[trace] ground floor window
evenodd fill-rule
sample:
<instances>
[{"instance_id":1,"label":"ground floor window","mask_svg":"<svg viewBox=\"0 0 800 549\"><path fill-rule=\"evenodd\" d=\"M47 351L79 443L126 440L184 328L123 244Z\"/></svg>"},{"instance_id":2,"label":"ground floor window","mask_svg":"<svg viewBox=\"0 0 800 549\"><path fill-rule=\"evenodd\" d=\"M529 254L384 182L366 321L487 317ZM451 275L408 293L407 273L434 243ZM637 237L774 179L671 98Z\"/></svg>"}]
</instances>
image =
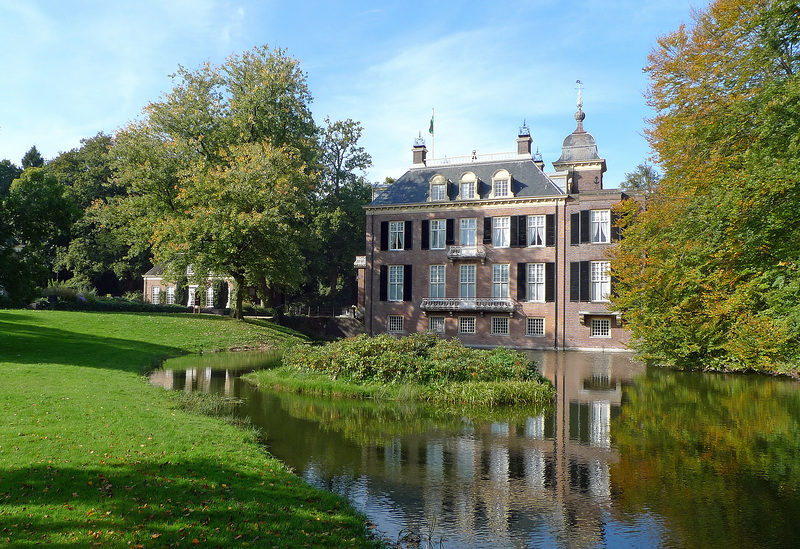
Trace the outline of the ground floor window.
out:
<instances>
[{"instance_id":1,"label":"ground floor window","mask_svg":"<svg viewBox=\"0 0 800 549\"><path fill-rule=\"evenodd\" d=\"M387 330L390 333L402 333L404 330L404 319L402 315L388 315Z\"/></svg>"},{"instance_id":2,"label":"ground floor window","mask_svg":"<svg viewBox=\"0 0 800 549\"><path fill-rule=\"evenodd\" d=\"M466 334L474 334L476 330L475 329L475 324L476 320L475 317L459 317L459 333Z\"/></svg>"},{"instance_id":3,"label":"ground floor window","mask_svg":"<svg viewBox=\"0 0 800 549\"><path fill-rule=\"evenodd\" d=\"M528 317L526 320L526 335L536 337L545 336L545 319L540 317Z\"/></svg>"},{"instance_id":4,"label":"ground floor window","mask_svg":"<svg viewBox=\"0 0 800 549\"><path fill-rule=\"evenodd\" d=\"M167 290L167 304L175 304L175 287L168 287Z\"/></svg>"},{"instance_id":5,"label":"ground floor window","mask_svg":"<svg viewBox=\"0 0 800 549\"><path fill-rule=\"evenodd\" d=\"M610 319L592 319L591 324L591 337L610 337Z\"/></svg>"},{"instance_id":6,"label":"ground floor window","mask_svg":"<svg viewBox=\"0 0 800 549\"><path fill-rule=\"evenodd\" d=\"M505 316L506 317L491 317L491 335L509 335L509 317Z\"/></svg>"},{"instance_id":7,"label":"ground floor window","mask_svg":"<svg viewBox=\"0 0 800 549\"><path fill-rule=\"evenodd\" d=\"M161 290L160 286L153 286L151 290L151 302L154 304L159 304L160 300L160 294Z\"/></svg>"},{"instance_id":8,"label":"ground floor window","mask_svg":"<svg viewBox=\"0 0 800 549\"><path fill-rule=\"evenodd\" d=\"M445 316L429 316L428 319L428 330L435 333L440 334L445 334Z\"/></svg>"},{"instance_id":9,"label":"ground floor window","mask_svg":"<svg viewBox=\"0 0 800 549\"><path fill-rule=\"evenodd\" d=\"M214 292L212 287L210 287L206 289L206 307L211 308L213 308L214 304Z\"/></svg>"}]
</instances>

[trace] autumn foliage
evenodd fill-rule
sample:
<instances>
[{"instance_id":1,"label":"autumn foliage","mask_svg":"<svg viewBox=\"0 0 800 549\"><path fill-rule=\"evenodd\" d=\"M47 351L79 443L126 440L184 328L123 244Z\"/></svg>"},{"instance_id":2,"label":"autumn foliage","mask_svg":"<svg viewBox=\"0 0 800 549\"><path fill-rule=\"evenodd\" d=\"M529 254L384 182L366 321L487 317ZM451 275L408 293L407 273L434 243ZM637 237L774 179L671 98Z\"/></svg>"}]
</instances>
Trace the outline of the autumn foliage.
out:
<instances>
[{"instance_id":1,"label":"autumn foliage","mask_svg":"<svg viewBox=\"0 0 800 549\"><path fill-rule=\"evenodd\" d=\"M664 177L644 208L632 203L619 206L623 240L616 250L612 268L618 281L614 303L624 314L641 354L656 361L691 368L780 371L796 370L800 359L800 92L800 9L796 2L785 0L716 0L705 12L693 14L693 22L659 39L645 70L652 78L647 98L656 112L646 133Z\"/></svg>"}]
</instances>

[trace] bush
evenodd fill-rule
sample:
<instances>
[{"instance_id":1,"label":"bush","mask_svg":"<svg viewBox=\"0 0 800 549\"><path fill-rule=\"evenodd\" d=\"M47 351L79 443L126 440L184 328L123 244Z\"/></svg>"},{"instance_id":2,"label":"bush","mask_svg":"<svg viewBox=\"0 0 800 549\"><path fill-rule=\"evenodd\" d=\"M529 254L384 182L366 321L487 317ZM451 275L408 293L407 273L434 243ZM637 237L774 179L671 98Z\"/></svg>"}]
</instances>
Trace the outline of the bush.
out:
<instances>
[{"instance_id":1,"label":"bush","mask_svg":"<svg viewBox=\"0 0 800 549\"><path fill-rule=\"evenodd\" d=\"M443 340L431 332L424 332L398 339L384 334L373 337L362 335L319 346L301 345L290 350L285 357L285 365L359 382L409 382L425 384L437 384L451 382L481 381L485 382L541 380L534 362L528 361L523 353L503 348L480 350L465 348L457 339Z\"/></svg>"},{"instance_id":2,"label":"bush","mask_svg":"<svg viewBox=\"0 0 800 549\"><path fill-rule=\"evenodd\" d=\"M224 309L228 300L228 284L226 281L219 279L215 279L212 284L213 294L213 306L217 309Z\"/></svg>"}]
</instances>

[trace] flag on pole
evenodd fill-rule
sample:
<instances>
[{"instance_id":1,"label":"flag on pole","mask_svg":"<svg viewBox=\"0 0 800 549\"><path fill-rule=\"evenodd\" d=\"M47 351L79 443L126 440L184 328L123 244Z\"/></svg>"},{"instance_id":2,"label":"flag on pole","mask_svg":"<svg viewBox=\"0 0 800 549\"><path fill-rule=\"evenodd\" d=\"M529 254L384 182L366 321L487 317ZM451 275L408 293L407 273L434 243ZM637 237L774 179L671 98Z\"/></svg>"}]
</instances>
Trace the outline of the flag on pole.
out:
<instances>
[{"instance_id":1,"label":"flag on pole","mask_svg":"<svg viewBox=\"0 0 800 549\"><path fill-rule=\"evenodd\" d=\"M432 109L432 115L431 117L429 129L429 132L432 136L434 133L434 114Z\"/></svg>"}]
</instances>

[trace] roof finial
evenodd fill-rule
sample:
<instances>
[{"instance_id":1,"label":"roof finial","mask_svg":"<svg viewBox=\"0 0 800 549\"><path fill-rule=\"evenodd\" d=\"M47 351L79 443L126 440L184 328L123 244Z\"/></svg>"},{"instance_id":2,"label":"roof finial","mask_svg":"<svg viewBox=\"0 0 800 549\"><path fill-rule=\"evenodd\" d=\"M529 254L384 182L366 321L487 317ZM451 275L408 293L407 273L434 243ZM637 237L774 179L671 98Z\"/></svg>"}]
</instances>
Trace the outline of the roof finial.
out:
<instances>
[{"instance_id":1,"label":"roof finial","mask_svg":"<svg viewBox=\"0 0 800 549\"><path fill-rule=\"evenodd\" d=\"M577 112L575 113L575 117L577 124L576 132L583 132L583 120L585 119L585 115L582 110L582 105L583 105L581 92L582 88L582 83L580 80L576 80L578 87Z\"/></svg>"}]
</instances>

